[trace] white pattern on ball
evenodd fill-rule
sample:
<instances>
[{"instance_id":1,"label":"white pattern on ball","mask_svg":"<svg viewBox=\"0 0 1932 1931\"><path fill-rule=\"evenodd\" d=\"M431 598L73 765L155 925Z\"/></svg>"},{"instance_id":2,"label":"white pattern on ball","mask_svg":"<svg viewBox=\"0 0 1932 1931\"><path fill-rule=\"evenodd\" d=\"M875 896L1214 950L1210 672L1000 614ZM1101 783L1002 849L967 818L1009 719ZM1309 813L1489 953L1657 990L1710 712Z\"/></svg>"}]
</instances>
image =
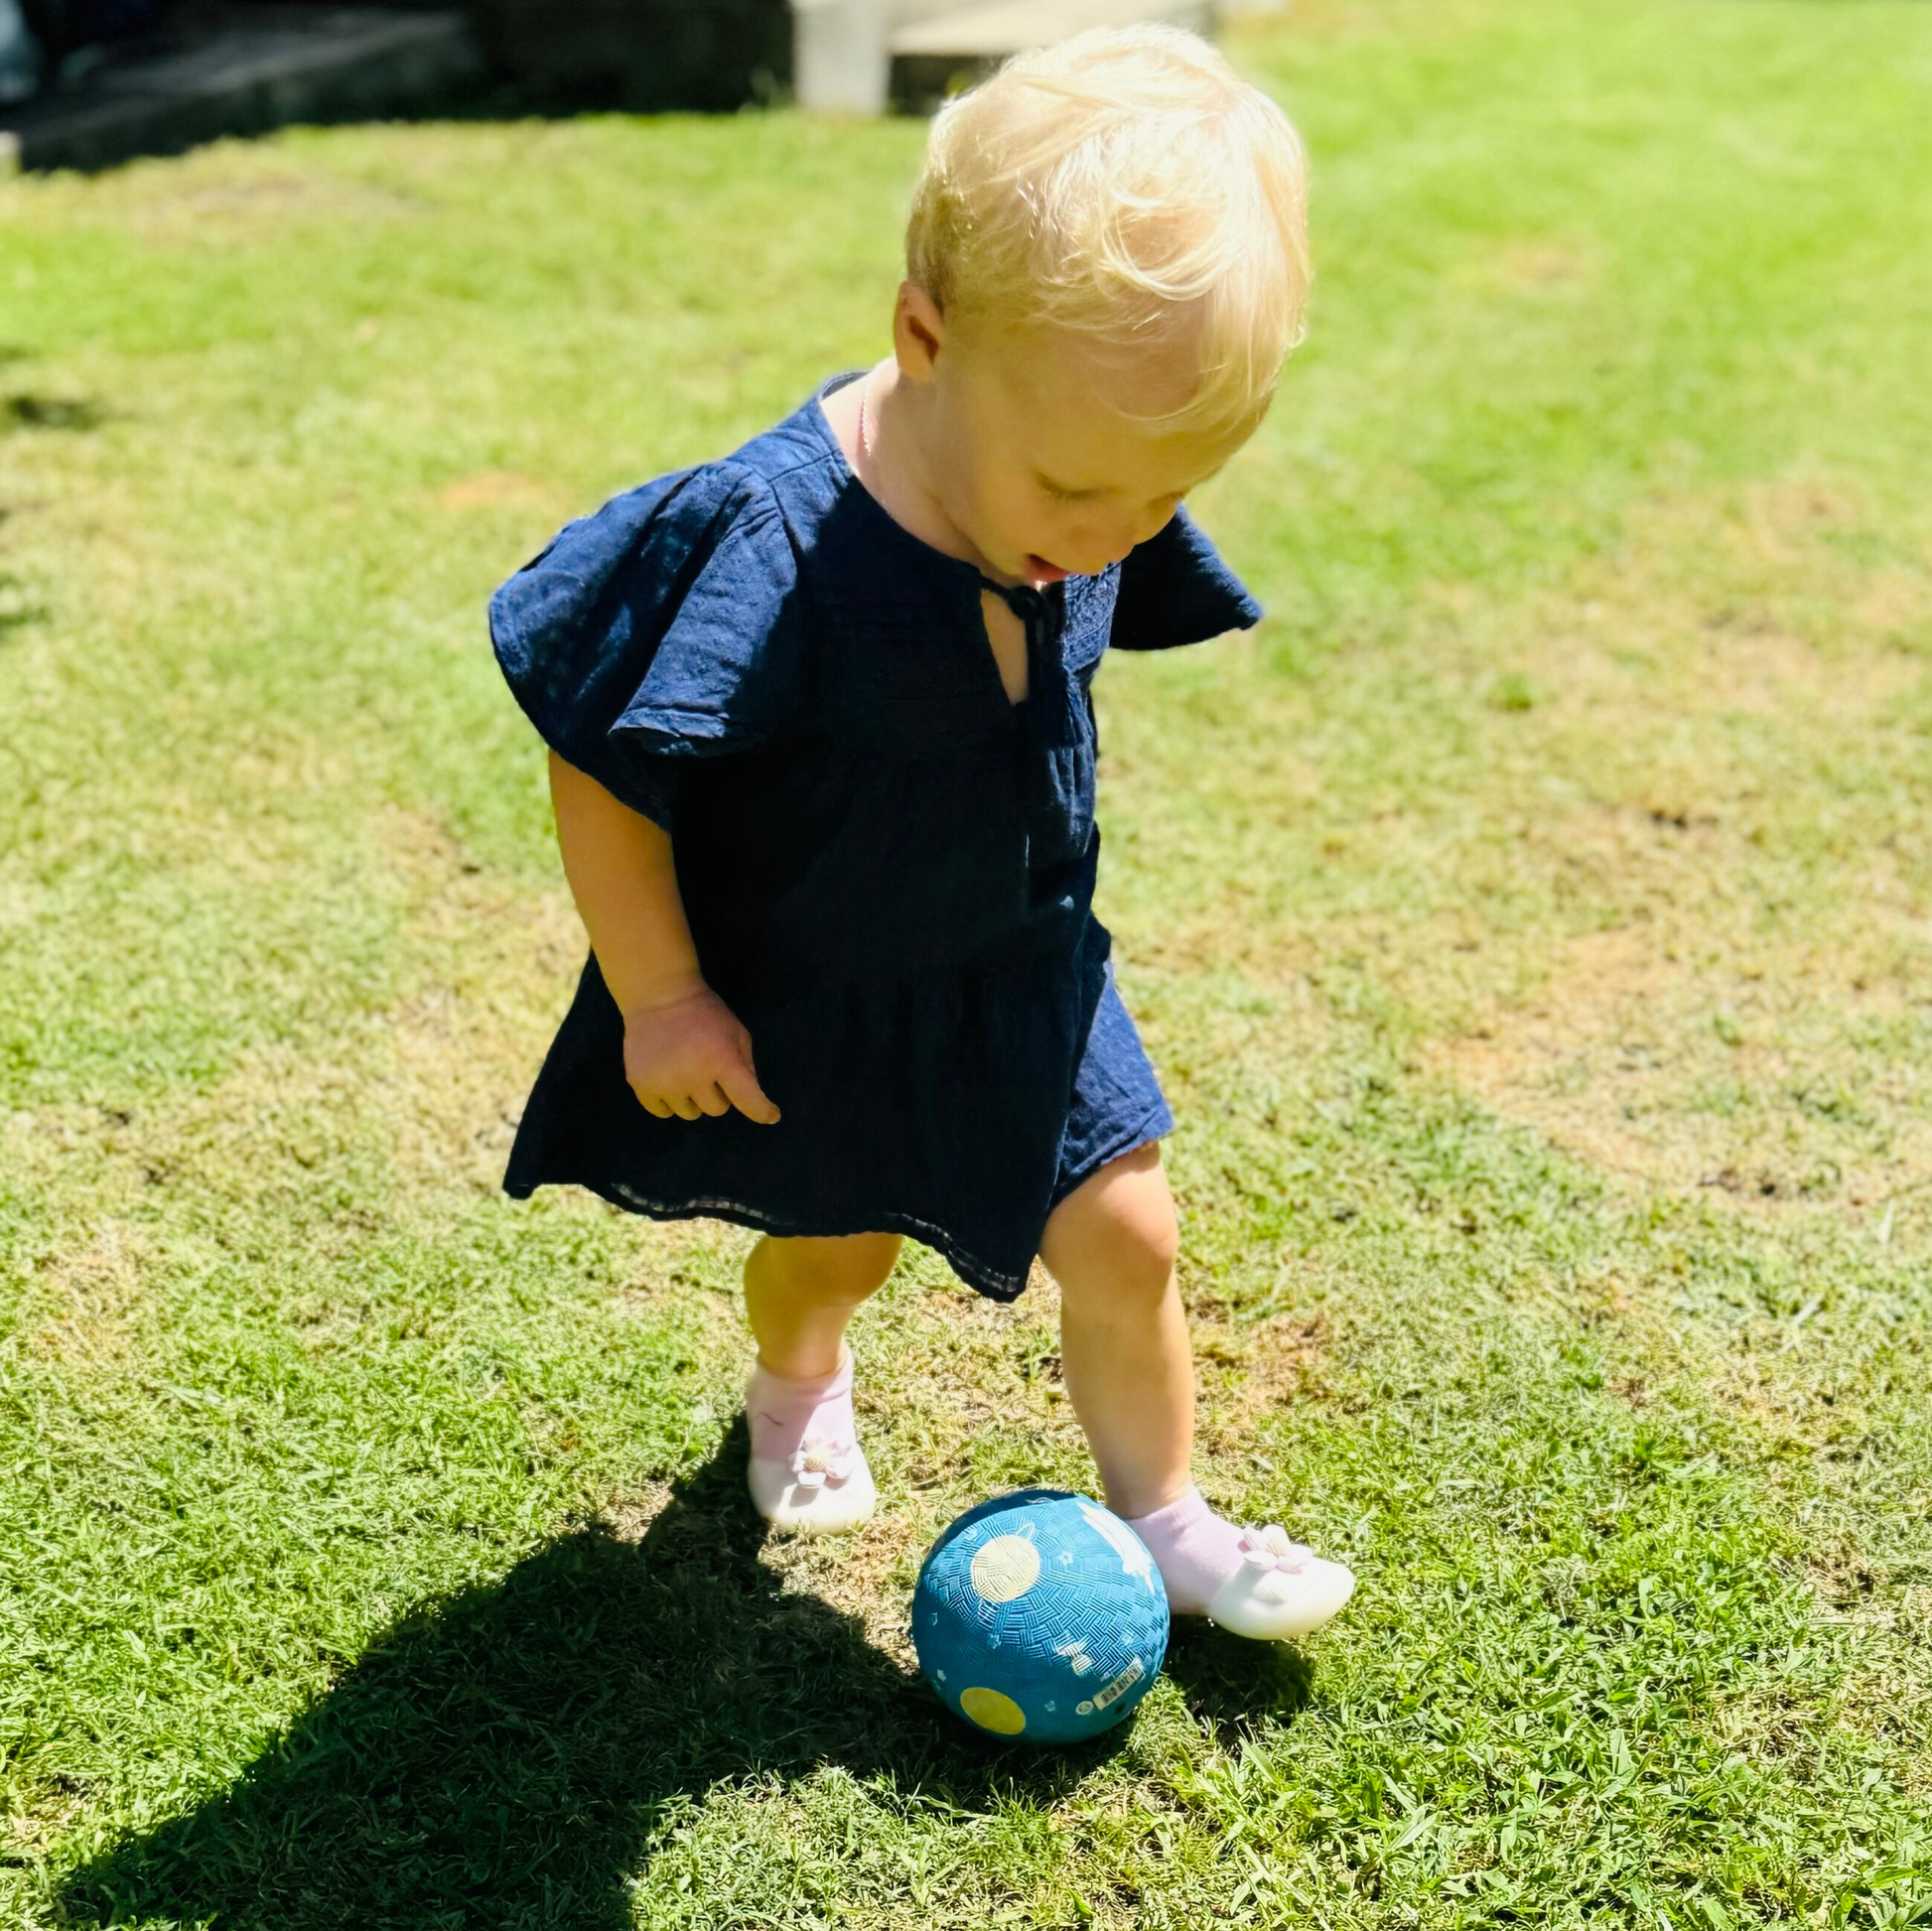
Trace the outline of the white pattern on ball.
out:
<instances>
[{"instance_id":1,"label":"white pattern on ball","mask_svg":"<svg viewBox=\"0 0 1932 1931\"><path fill-rule=\"evenodd\" d=\"M1026 1537L1008 1534L991 1538L973 1557L970 1568L971 1583L978 1597L990 1603L1004 1603L1014 1600L1031 1589L1039 1577L1040 1560L1034 1542Z\"/></svg>"},{"instance_id":2,"label":"white pattern on ball","mask_svg":"<svg viewBox=\"0 0 1932 1931\"><path fill-rule=\"evenodd\" d=\"M1133 1531L1108 1511L1083 1501L1078 1504L1088 1523L1106 1540L1120 1558L1125 1573L1140 1580L1153 1591L1160 1586L1155 1581L1155 1568L1151 1554Z\"/></svg>"}]
</instances>

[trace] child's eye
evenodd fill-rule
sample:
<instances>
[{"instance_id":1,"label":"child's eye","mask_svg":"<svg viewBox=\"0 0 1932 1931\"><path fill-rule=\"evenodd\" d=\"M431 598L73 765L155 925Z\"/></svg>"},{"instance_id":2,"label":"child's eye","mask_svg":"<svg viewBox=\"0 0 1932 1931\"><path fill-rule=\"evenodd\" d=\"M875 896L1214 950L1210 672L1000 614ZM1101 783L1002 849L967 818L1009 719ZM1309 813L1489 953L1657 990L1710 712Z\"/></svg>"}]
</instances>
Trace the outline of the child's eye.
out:
<instances>
[{"instance_id":1,"label":"child's eye","mask_svg":"<svg viewBox=\"0 0 1932 1931\"><path fill-rule=\"evenodd\" d=\"M1041 489L1050 499L1057 502L1068 503L1089 498L1094 494L1093 490L1066 488L1043 477L1036 479Z\"/></svg>"}]
</instances>

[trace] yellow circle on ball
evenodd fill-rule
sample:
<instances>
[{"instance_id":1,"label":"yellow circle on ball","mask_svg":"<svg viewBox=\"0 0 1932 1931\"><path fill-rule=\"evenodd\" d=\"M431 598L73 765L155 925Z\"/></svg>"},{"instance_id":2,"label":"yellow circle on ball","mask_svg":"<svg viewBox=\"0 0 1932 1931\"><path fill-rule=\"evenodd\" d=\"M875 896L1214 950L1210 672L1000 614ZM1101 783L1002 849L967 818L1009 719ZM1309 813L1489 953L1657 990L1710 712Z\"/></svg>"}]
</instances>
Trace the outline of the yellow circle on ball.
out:
<instances>
[{"instance_id":1,"label":"yellow circle on ball","mask_svg":"<svg viewBox=\"0 0 1932 1931\"><path fill-rule=\"evenodd\" d=\"M1025 1714L1013 1700L992 1689L976 1687L963 1691L960 1701L963 1714L977 1725L998 1734L1012 1736L1023 1732L1026 1725Z\"/></svg>"},{"instance_id":2,"label":"yellow circle on ball","mask_svg":"<svg viewBox=\"0 0 1932 1931\"><path fill-rule=\"evenodd\" d=\"M1004 1535L989 1540L973 1557L969 1574L975 1592L984 1600L1001 1604L1016 1599L1034 1586L1040 1573L1040 1559L1035 1545L1024 1536Z\"/></svg>"}]
</instances>

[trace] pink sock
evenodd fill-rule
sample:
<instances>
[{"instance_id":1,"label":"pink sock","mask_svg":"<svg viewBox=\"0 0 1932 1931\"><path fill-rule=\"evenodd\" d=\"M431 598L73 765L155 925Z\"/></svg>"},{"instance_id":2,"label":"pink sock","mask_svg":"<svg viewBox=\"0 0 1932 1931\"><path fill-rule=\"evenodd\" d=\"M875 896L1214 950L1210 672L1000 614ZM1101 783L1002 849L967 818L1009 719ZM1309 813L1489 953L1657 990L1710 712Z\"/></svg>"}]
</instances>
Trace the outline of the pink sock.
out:
<instances>
[{"instance_id":1,"label":"pink sock","mask_svg":"<svg viewBox=\"0 0 1932 1931\"><path fill-rule=\"evenodd\" d=\"M850 1450L856 1443L856 1425L852 1400L853 1359L848 1349L831 1375L807 1379L780 1376L759 1365L756 1367L747 1392L746 1406L753 1458L787 1463L808 1442L832 1450Z\"/></svg>"},{"instance_id":2,"label":"pink sock","mask_svg":"<svg viewBox=\"0 0 1932 1931\"><path fill-rule=\"evenodd\" d=\"M1167 1589L1171 1608L1176 1614L1205 1614L1216 1592L1244 1565L1243 1530L1212 1511L1197 1485L1190 1486L1183 1495L1161 1509L1127 1521L1152 1554Z\"/></svg>"}]
</instances>

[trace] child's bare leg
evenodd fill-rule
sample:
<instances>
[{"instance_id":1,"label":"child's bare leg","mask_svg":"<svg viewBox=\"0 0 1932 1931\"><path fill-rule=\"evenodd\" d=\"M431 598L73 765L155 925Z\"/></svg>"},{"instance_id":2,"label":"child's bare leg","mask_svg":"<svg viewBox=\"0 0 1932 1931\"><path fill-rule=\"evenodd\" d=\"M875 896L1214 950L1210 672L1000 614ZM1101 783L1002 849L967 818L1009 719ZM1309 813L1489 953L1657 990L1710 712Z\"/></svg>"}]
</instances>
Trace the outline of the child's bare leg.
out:
<instances>
[{"instance_id":1,"label":"child's bare leg","mask_svg":"<svg viewBox=\"0 0 1932 1931\"><path fill-rule=\"evenodd\" d=\"M1040 1257L1062 1291L1062 1375L1099 1469L1106 1501L1123 1518L1141 1517L1176 1499L1189 1488L1195 1387L1186 1322L1173 1273L1178 1240L1175 1214L1158 1146L1148 1145L1110 1164L1081 1184L1050 1216L1042 1240Z\"/></svg>"},{"instance_id":2,"label":"child's bare leg","mask_svg":"<svg viewBox=\"0 0 1932 1931\"><path fill-rule=\"evenodd\" d=\"M836 1238L761 1238L746 1266L746 1310L759 1346L759 1359L747 1393L747 1415L752 1449L747 1478L757 1507L774 1526L809 1533L837 1533L856 1527L872 1515L877 1491L856 1435L852 1396L852 1362L843 1340L852 1313L890 1276L900 1242L895 1235L862 1235Z\"/></svg>"},{"instance_id":3,"label":"child's bare leg","mask_svg":"<svg viewBox=\"0 0 1932 1931\"><path fill-rule=\"evenodd\" d=\"M901 1242L897 1235L866 1234L828 1238L761 1238L754 1249L745 1268L746 1308L762 1366L781 1376L807 1380L831 1374L840 1363L845 1329L857 1308L884 1284L894 1268Z\"/></svg>"},{"instance_id":4,"label":"child's bare leg","mask_svg":"<svg viewBox=\"0 0 1932 1931\"><path fill-rule=\"evenodd\" d=\"M1190 1477L1194 1385L1185 1319L1173 1270L1178 1241L1174 1212L1158 1147L1150 1144L1106 1166L1067 1196L1048 1221L1040 1254L1062 1291L1062 1367L1067 1389L1089 1441L1109 1505L1135 1528L1154 1556L1176 1613L1208 1614L1237 1633L1269 1640L1305 1634L1332 1616L1352 1593L1353 1577L1289 1540L1280 1529L1246 1532L1213 1512Z\"/></svg>"}]
</instances>

